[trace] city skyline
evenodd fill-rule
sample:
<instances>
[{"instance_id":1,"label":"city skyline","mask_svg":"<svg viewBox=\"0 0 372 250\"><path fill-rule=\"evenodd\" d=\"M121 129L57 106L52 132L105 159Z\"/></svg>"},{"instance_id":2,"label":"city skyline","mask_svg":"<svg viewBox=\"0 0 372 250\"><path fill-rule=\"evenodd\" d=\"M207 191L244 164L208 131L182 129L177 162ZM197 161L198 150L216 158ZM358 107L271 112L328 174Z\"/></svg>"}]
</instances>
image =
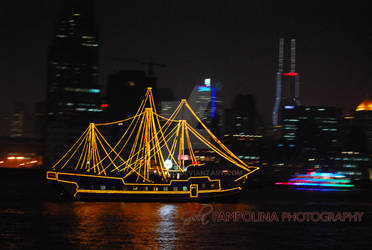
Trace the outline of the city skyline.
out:
<instances>
[{"instance_id":1,"label":"city skyline","mask_svg":"<svg viewBox=\"0 0 372 250\"><path fill-rule=\"evenodd\" d=\"M167 64L166 68L155 68L155 74L158 78L159 87L173 87L177 99L187 97L195 85L202 82L208 75L225 85L225 107L230 107L232 98L239 93L253 94L257 100L258 111L264 115L266 122L270 122L275 92L275 77L279 37L295 37L297 42L297 67L301 74L301 98L304 105L339 106L348 111L354 108L368 95L370 82L368 71L369 61L368 33L367 26L368 17L363 15L363 11L357 16L362 7L314 3L303 6L271 3L230 3L226 1L202 2L183 2L173 3L165 1L132 3L110 2L110 5L96 1L96 11L102 44L100 55L100 69L99 84L106 85L108 75L118 70L142 69L146 71L146 67L132 61L152 61ZM3 91L1 95L1 115L6 114L12 107L13 101L24 101L29 107L45 99L47 53L52 41L53 27L58 18L61 1L39 1L35 3L23 3L23 7L18 9L16 4L7 2L4 9L9 10L2 18L5 38L1 42L4 58L1 62ZM111 57L123 58L122 64L108 59Z\"/></svg>"}]
</instances>

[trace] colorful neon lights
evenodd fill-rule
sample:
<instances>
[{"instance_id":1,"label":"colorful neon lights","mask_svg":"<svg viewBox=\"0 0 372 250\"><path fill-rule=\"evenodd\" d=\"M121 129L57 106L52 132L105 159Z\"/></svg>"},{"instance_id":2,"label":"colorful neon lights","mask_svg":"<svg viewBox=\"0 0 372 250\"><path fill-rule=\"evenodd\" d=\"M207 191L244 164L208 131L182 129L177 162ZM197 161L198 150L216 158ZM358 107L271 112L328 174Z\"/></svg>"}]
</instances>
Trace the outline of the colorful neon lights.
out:
<instances>
[{"instance_id":1,"label":"colorful neon lights","mask_svg":"<svg viewBox=\"0 0 372 250\"><path fill-rule=\"evenodd\" d=\"M356 185L350 184L340 184L322 183L316 183L298 182L278 182L274 184L285 185L291 185L308 186L317 186L334 187L353 187Z\"/></svg>"},{"instance_id":2,"label":"colorful neon lights","mask_svg":"<svg viewBox=\"0 0 372 250\"><path fill-rule=\"evenodd\" d=\"M330 173L331 172L324 173L326 172L308 172L305 174L296 174L294 178L292 178L287 182L276 182L275 184L279 185L298 186L303 186L308 187L306 186L315 187L333 187L338 188L345 187L349 188L351 187L355 187L355 185L351 183L351 180L347 178L346 177L345 175Z\"/></svg>"}]
</instances>

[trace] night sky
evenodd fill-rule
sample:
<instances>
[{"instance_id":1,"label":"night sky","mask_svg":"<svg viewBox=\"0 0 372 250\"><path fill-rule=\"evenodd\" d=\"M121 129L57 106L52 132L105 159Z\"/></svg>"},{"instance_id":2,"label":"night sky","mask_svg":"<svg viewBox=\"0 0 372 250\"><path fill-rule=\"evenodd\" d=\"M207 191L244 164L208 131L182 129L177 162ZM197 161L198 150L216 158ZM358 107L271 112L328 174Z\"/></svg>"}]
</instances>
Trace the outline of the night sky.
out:
<instances>
[{"instance_id":1,"label":"night sky","mask_svg":"<svg viewBox=\"0 0 372 250\"><path fill-rule=\"evenodd\" d=\"M301 102L306 105L323 105L343 107L345 112L352 109L370 93L372 79L368 74L371 67L371 21L369 9L355 0L346 4L340 1L323 4L327 1L233 1L229 0L197 1L190 0L168 1L153 0L119 1L109 1L96 1L96 15L100 30L100 65L101 69L100 84L104 85L109 74L121 69L147 69L144 65L128 62L131 60L150 61L166 64L166 68L154 68L159 87L173 87L177 98L184 98L188 96L195 84L199 83L206 77L211 77L224 85L225 106L230 107L233 96L239 93L253 94L256 98L259 112L263 114L266 122L270 122L274 98L275 74L277 69L278 43L280 36L297 39L297 70L301 75ZM3 1L0 13L0 80L1 84L0 101L0 115L9 115L13 110L13 101L24 102L30 106L29 111L33 110L33 105L45 98L47 59L48 47L51 43L54 23L58 18L61 1L52 0L36 1L16 1ZM128 61L119 62L107 60L111 57L120 57Z\"/></svg>"}]
</instances>

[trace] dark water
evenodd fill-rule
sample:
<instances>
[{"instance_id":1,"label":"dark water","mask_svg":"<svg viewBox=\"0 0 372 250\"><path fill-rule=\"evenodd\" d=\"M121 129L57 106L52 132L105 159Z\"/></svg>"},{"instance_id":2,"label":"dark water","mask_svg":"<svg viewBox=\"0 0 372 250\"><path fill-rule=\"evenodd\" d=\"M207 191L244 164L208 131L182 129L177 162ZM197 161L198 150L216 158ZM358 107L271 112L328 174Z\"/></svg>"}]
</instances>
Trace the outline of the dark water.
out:
<instances>
[{"instance_id":1,"label":"dark water","mask_svg":"<svg viewBox=\"0 0 372 250\"><path fill-rule=\"evenodd\" d=\"M45 187L39 180L39 174L27 174L27 176L16 174L4 174L0 171L1 202L0 209L0 248L59 249L63 248L70 249L118 249L177 249L204 248L211 249L218 248L233 249L237 248L256 249L318 249L322 248L343 249L369 249L372 237L372 191L334 192L320 192L294 191L272 188L253 188L244 194L240 202L234 203L212 203L208 204L192 203L147 203L125 202L77 202L53 200L47 197ZM316 212L334 211L349 212L359 211L364 213L361 221L329 222L295 222L281 221L282 212L303 212L301 211ZM229 221L217 220L212 214L224 214L236 211L247 211L256 215L260 212L277 213L279 221ZM197 215L206 209L213 212L203 222Z\"/></svg>"}]
</instances>

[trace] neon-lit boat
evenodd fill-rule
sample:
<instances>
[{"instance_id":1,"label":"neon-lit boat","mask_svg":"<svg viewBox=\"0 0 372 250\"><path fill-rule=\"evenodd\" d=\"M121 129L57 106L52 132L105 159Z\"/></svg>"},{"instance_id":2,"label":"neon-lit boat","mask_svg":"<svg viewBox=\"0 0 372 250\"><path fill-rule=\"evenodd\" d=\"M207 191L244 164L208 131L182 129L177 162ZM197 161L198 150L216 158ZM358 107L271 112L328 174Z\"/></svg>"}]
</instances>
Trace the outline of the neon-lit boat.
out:
<instances>
[{"instance_id":1,"label":"neon-lit boat","mask_svg":"<svg viewBox=\"0 0 372 250\"><path fill-rule=\"evenodd\" d=\"M311 172L295 174L294 177L290 179L286 182L276 182L275 184L279 185L292 186L297 188L295 189L309 190L332 191L346 190L355 187L351 180L346 176L341 174L329 172L317 172L313 171Z\"/></svg>"},{"instance_id":2,"label":"neon-lit boat","mask_svg":"<svg viewBox=\"0 0 372 250\"><path fill-rule=\"evenodd\" d=\"M75 143L51 168L46 174L46 178L52 182L61 186L66 193L77 199L124 200L195 200L214 199L222 197L236 196L243 188L249 174L253 173L258 167L248 166L219 141L197 116L185 99L181 101L174 113L168 119L157 114L151 88L148 88L145 96L135 116L123 120L107 123L97 124L91 123ZM193 145L196 141L203 143L209 151L213 151L220 161L218 169L201 162L196 152L201 152L193 149ZM185 120L178 119L180 112L184 107L188 110L209 135L211 140L205 138ZM122 130L120 138L113 143L109 141L102 131L106 128L114 127ZM239 175L222 175L234 169L240 169ZM212 173L211 169L217 169Z\"/></svg>"}]
</instances>

